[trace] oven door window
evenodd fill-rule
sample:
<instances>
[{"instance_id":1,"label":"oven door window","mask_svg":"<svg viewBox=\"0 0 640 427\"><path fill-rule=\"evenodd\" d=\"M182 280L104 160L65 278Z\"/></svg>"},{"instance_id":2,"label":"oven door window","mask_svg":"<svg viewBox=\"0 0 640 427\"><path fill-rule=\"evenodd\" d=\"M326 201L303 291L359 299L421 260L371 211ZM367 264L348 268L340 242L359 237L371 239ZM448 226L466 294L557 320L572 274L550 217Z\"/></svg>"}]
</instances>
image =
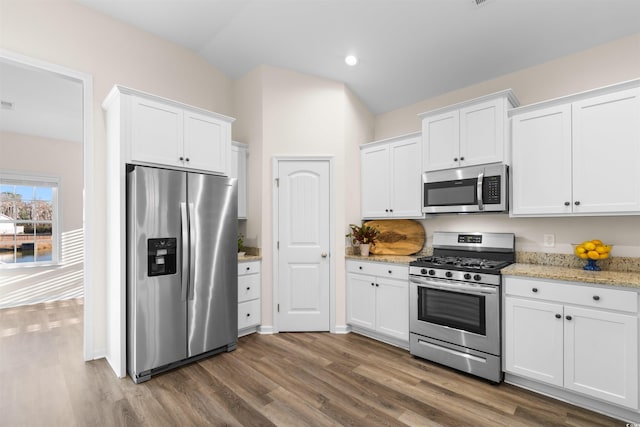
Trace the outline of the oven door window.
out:
<instances>
[{"instance_id":1,"label":"oven door window","mask_svg":"<svg viewBox=\"0 0 640 427\"><path fill-rule=\"evenodd\" d=\"M418 320L430 323L449 327L481 335L486 335L485 296L469 294L458 292L436 289L420 286L418 288Z\"/></svg>"},{"instance_id":2,"label":"oven door window","mask_svg":"<svg viewBox=\"0 0 640 427\"><path fill-rule=\"evenodd\" d=\"M424 194L425 206L449 206L472 205L477 205L477 178L467 179L428 183L424 183Z\"/></svg>"}]
</instances>

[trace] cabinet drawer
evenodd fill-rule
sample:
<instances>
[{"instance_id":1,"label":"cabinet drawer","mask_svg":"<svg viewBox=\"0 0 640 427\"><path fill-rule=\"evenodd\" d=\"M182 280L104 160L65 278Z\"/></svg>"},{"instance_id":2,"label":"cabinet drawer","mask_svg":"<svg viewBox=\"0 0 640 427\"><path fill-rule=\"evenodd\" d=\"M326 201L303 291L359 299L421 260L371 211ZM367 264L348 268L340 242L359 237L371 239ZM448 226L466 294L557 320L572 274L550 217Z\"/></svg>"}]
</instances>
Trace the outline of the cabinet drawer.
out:
<instances>
[{"instance_id":1,"label":"cabinet drawer","mask_svg":"<svg viewBox=\"0 0 640 427\"><path fill-rule=\"evenodd\" d=\"M251 275L244 275L238 277L238 302L242 302L252 300L260 297L260 275L256 274Z\"/></svg>"},{"instance_id":2,"label":"cabinet drawer","mask_svg":"<svg viewBox=\"0 0 640 427\"><path fill-rule=\"evenodd\" d=\"M638 296L637 292L615 289L609 289L591 286L587 284L579 284L575 285L538 279L534 279L514 277L506 277L505 282L505 294L511 295L584 306L638 313Z\"/></svg>"},{"instance_id":3,"label":"cabinet drawer","mask_svg":"<svg viewBox=\"0 0 640 427\"><path fill-rule=\"evenodd\" d=\"M243 302L238 304L238 329L240 330L248 327L253 326L260 324L261 319L260 300L250 300L252 301Z\"/></svg>"},{"instance_id":4,"label":"cabinet drawer","mask_svg":"<svg viewBox=\"0 0 640 427\"><path fill-rule=\"evenodd\" d=\"M242 262L238 263L238 276L249 274L259 273L260 271L260 261L250 261L246 262Z\"/></svg>"},{"instance_id":5,"label":"cabinet drawer","mask_svg":"<svg viewBox=\"0 0 640 427\"><path fill-rule=\"evenodd\" d=\"M354 261L347 261L347 272L354 273L372 275L380 277L386 277L404 280L408 280L409 269L408 265L401 264Z\"/></svg>"}]
</instances>

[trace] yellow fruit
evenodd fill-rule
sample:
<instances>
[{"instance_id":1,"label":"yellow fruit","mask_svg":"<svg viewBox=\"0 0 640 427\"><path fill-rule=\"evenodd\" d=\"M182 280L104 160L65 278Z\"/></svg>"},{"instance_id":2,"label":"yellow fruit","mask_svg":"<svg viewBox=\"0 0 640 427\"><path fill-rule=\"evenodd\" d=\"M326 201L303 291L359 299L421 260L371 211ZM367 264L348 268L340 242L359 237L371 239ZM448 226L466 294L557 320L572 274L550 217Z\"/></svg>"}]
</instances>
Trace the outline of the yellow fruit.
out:
<instances>
[{"instance_id":1,"label":"yellow fruit","mask_svg":"<svg viewBox=\"0 0 640 427\"><path fill-rule=\"evenodd\" d=\"M588 251L593 251L596 247L597 246L593 243L589 241L588 241L583 244L584 248Z\"/></svg>"},{"instance_id":2,"label":"yellow fruit","mask_svg":"<svg viewBox=\"0 0 640 427\"><path fill-rule=\"evenodd\" d=\"M604 243L600 240L596 239L595 239L590 242L597 246L601 245Z\"/></svg>"},{"instance_id":3,"label":"yellow fruit","mask_svg":"<svg viewBox=\"0 0 640 427\"><path fill-rule=\"evenodd\" d=\"M600 254L597 251L593 250L589 250L587 254L588 258L595 260L599 259L600 258Z\"/></svg>"},{"instance_id":4,"label":"yellow fruit","mask_svg":"<svg viewBox=\"0 0 640 427\"><path fill-rule=\"evenodd\" d=\"M599 255L599 259L607 259L609 257L609 253L605 252L606 253L602 253Z\"/></svg>"},{"instance_id":5,"label":"yellow fruit","mask_svg":"<svg viewBox=\"0 0 640 427\"><path fill-rule=\"evenodd\" d=\"M606 249L605 253L609 253L610 252L612 248L611 245L604 245L605 251Z\"/></svg>"},{"instance_id":6,"label":"yellow fruit","mask_svg":"<svg viewBox=\"0 0 640 427\"><path fill-rule=\"evenodd\" d=\"M588 257L587 253L586 252L584 253L580 253L578 256L582 259L587 259Z\"/></svg>"},{"instance_id":7,"label":"yellow fruit","mask_svg":"<svg viewBox=\"0 0 640 427\"><path fill-rule=\"evenodd\" d=\"M579 255L586 252L586 249L582 246L580 245L576 247L575 250L576 255Z\"/></svg>"},{"instance_id":8,"label":"yellow fruit","mask_svg":"<svg viewBox=\"0 0 640 427\"><path fill-rule=\"evenodd\" d=\"M600 245L595 248L596 252L598 252L600 254L606 253L607 251L605 247L605 246Z\"/></svg>"}]
</instances>

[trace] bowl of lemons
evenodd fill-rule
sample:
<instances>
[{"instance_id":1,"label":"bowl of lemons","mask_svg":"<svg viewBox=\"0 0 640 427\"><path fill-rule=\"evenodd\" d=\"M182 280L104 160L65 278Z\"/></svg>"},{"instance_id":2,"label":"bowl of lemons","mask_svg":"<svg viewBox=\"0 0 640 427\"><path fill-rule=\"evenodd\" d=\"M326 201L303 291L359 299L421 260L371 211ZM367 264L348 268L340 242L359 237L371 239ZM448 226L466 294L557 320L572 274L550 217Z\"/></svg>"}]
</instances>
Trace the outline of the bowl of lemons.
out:
<instances>
[{"instance_id":1,"label":"bowl of lemons","mask_svg":"<svg viewBox=\"0 0 640 427\"><path fill-rule=\"evenodd\" d=\"M579 258L587 260L587 264L584 266L584 270L593 271L599 271L602 269L597 265L597 261L600 260L609 258L612 247L612 245L604 244L601 240L595 239L585 241L579 244L574 244L575 247L574 252Z\"/></svg>"}]
</instances>

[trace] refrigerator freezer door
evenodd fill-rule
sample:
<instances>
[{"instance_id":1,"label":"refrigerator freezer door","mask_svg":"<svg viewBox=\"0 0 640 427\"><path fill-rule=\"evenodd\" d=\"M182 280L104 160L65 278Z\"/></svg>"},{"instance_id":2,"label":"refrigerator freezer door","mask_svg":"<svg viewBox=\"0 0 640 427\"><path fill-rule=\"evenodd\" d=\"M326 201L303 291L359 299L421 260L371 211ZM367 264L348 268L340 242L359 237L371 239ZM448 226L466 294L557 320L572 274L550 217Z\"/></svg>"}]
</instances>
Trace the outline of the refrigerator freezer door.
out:
<instances>
[{"instance_id":1,"label":"refrigerator freezer door","mask_svg":"<svg viewBox=\"0 0 640 427\"><path fill-rule=\"evenodd\" d=\"M191 233L194 239L191 243L191 261L194 268L194 274L191 278L188 303L188 357L230 345L234 346L237 341L237 180L217 176L188 173L187 198L189 209Z\"/></svg>"},{"instance_id":2,"label":"refrigerator freezer door","mask_svg":"<svg viewBox=\"0 0 640 427\"><path fill-rule=\"evenodd\" d=\"M187 219L181 213L181 203L186 203L186 172L136 166L127 176L127 231L128 259L127 282L128 338L128 371L137 383L136 377L154 368L186 358L187 304L181 299L183 267L183 244L182 226ZM148 271L160 271L164 274L150 275ZM163 271L163 265L169 262L172 266ZM159 264L150 270L150 261ZM164 240L168 246L166 250L162 247ZM170 258L173 250L175 259Z\"/></svg>"}]
</instances>

